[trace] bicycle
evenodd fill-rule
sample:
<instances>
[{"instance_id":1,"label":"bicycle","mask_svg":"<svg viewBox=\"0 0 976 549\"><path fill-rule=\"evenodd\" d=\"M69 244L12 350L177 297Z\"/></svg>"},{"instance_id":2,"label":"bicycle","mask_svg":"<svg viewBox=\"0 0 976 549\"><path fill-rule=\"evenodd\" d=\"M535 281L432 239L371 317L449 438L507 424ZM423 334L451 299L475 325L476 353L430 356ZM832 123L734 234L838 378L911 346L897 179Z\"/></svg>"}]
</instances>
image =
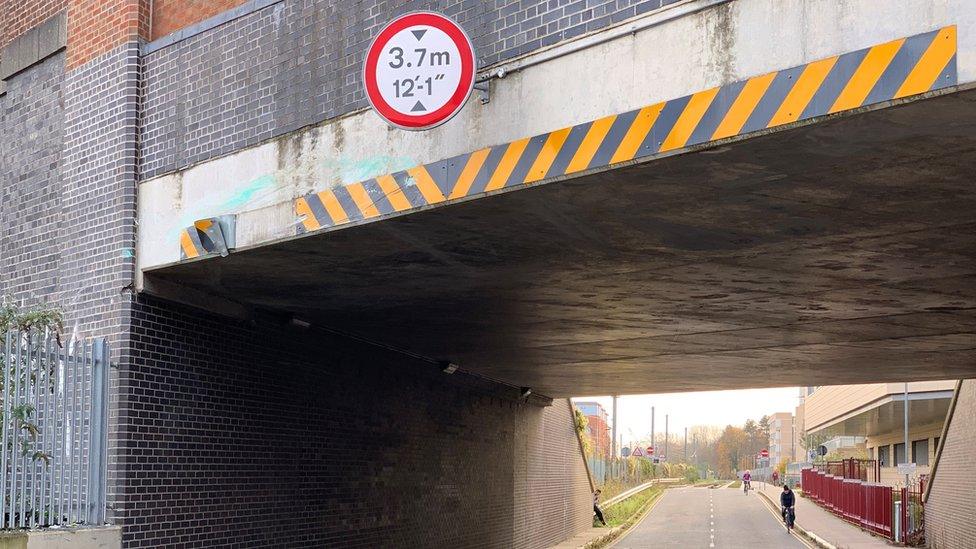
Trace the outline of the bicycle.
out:
<instances>
[{"instance_id":1,"label":"bicycle","mask_svg":"<svg viewBox=\"0 0 976 549\"><path fill-rule=\"evenodd\" d=\"M751 482L747 480L743 482L743 489L745 494L748 495L748 492L751 488Z\"/></svg>"},{"instance_id":2,"label":"bicycle","mask_svg":"<svg viewBox=\"0 0 976 549\"><path fill-rule=\"evenodd\" d=\"M793 528L795 524L795 511L793 505L788 507L784 507L781 511L781 513L787 532L790 532Z\"/></svg>"}]
</instances>

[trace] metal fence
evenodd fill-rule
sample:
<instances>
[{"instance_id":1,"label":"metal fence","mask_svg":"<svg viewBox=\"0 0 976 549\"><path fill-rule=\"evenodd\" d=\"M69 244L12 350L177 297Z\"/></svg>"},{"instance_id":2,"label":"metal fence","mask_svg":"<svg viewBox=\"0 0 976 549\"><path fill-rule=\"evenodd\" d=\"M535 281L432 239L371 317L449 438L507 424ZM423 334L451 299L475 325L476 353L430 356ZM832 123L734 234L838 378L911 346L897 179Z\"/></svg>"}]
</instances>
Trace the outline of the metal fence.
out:
<instances>
[{"instance_id":1,"label":"metal fence","mask_svg":"<svg viewBox=\"0 0 976 549\"><path fill-rule=\"evenodd\" d=\"M890 540L912 546L921 546L925 544L923 495L925 479L919 479L917 484L897 490L889 486L828 474L813 468L802 470L803 479L802 483L804 495L836 515L865 529L884 536Z\"/></svg>"},{"instance_id":2,"label":"metal fence","mask_svg":"<svg viewBox=\"0 0 976 549\"><path fill-rule=\"evenodd\" d=\"M0 443L0 528L35 528L55 525L100 524L105 523L107 463L107 409L109 350L106 341L98 339L76 341L63 346L55 335L50 333L8 331L5 337L0 357L2 408Z\"/></svg>"},{"instance_id":3,"label":"metal fence","mask_svg":"<svg viewBox=\"0 0 976 549\"><path fill-rule=\"evenodd\" d=\"M849 458L841 460L820 462L815 464L814 468L825 474L836 476L847 479L855 479L867 482L879 482L880 476L879 461L870 459Z\"/></svg>"},{"instance_id":4,"label":"metal fence","mask_svg":"<svg viewBox=\"0 0 976 549\"><path fill-rule=\"evenodd\" d=\"M802 470L802 487L804 495L836 515L865 529L893 540L893 488L884 485L867 483L857 479L849 479L824 473L816 469L811 468Z\"/></svg>"}]
</instances>

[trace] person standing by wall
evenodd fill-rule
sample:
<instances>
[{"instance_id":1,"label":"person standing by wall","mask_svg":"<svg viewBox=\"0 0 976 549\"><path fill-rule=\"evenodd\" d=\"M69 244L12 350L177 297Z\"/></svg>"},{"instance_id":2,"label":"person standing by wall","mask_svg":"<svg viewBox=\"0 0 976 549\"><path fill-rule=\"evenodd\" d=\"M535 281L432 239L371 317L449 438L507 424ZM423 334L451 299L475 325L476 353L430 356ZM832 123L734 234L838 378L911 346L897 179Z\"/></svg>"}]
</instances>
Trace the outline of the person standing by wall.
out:
<instances>
[{"instance_id":1,"label":"person standing by wall","mask_svg":"<svg viewBox=\"0 0 976 549\"><path fill-rule=\"evenodd\" d=\"M601 523L605 526L607 525L603 513L598 504L600 495L602 491L598 488L593 495L593 509L596 516Z\"/></svg>"}]
</instances>

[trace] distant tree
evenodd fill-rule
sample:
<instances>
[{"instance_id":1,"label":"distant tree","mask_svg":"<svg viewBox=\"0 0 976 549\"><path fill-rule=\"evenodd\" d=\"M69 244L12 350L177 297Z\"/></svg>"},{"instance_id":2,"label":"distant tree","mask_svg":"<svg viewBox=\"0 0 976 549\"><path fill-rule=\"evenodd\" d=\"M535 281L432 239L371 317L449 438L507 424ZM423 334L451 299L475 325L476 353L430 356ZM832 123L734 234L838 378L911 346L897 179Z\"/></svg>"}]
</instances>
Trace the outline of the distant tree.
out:
<instances>
[{"instance_id":1,"label":"distant tree","mask_svg":"<svg viewBox=\"0 0 976 549\"><path fill-rule=\"evenodd\" d=\"M751 454L748 449L749 439L745 430L730 425L726 427L717 442L717 467L719 474L729 478L737 471L748 465Z\"/></svg>"},{"instance_id":2,"label":"distant tree","mask_svg":"<svg viewBox=\"0 0 976 549\"><path fill-rule=\"evenodd\" d=\"M770 433L771 429L770 424L770 419L768 415L763 415L760 419L758 423L758 429L760 437L764 440L768 440Z\"/></svg>"},{"instance_id":3,"label":"distant tree","mask_svg":"<svg viewBox=\"0 0 976 549\"><path fill-rule=\"evenodd\" d=\"M808 457L811 450L815 451L830 438L824 433L816 433L810 434L804 431L800 434L800 445L804 448L806 455L805 457Z\"/></svg>"},{"instance_id":4,"label":"distant tree","mask_svg":"<svg viewBox=\"0 0 976 549\"><path fill-rule=\"evenodd\" d=\"M788 462L787 458L782 458L776 466L776 470L779 474L782 480L785 476Z\"/></svg>"},{"instance_id":5,"label":"distant tree","mask_svg":"<svg viewBox=\"0 0 976 549\"><path fill-rule=\"evenodd\" d=\"M758 432L759 427L756 422L752 419L747 419L743 426L743 430L748 437L752 438L756 436Z\"/></svg>"}]
</instances>

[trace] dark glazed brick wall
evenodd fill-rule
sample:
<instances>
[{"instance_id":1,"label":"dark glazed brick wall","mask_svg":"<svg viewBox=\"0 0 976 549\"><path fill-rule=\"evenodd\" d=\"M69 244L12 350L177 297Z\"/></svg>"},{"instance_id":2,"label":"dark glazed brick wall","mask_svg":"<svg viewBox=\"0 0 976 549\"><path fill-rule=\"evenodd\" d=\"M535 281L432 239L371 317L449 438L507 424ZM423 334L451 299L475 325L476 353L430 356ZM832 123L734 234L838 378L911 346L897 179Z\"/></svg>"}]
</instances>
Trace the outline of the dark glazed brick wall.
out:
<instances>
[{"instance_id":1,"label":"dark glazed brick wall","mask_svg":"<svg viewBox=\"0 0 976 549\"><path fill-rule=\"evenodd\" d=\"M64 75L64 53L53 56L9 79L7 95L0 96L0 215L0 295L8 296L27 305L55 300L58 283L59 251L59 230L61 226L61 160L64 130L63 125L62 90Z\"/></svg>"},{"instance_id":2,"label":"dark glazed brick wall","mask_svg":"<svg viewBox=\"0 0 976 549\"><path fill-rule=\"evenodd\" d=\"M61 306L67 312L67 329L75 334L117 337L123 330L126 306L131 296L124 288L133 281L135 193L138 50L135 42L75 71L64 73L64 53L59 53L11 78L9 92L0 98L0 225L0 294L8 294L27 305L47 301Z\"/></svg>"},{"instance_id":3,"label":"dark glazed brick wall","mask_svg":"<svg viewBox=\"0 0 976 549\"><path fill-rule=\"evenodd\" d=\"M487 66L592 31L672 3L678 0L444 0L438 1L368 0L353 3L334 0L287 0L146 56L142 178L150 178L367 106L361 87L361 64L370 40L379 29L395 16L415 10L432 10L447 14L462 25L475 44L480 66Z\"/></svg>"},{"instance_id":4,"label":"dark glazed brick wall","mask_svg":"<svg viewBox=\"0 0 976 549\"><path fill-rule=\"evenodd\" d=\"M139 58L137 42L131 42L115 49L96 60L67 73L64 86L65 136L62 169L63 178L58 302L67 309L69 329L81 335L116 336L124 331L131 292L126 289L134 280L135 210Z\"/></svg>"},{"instance_id":5,"label":"dark glazed brick wall","mask_svg":"<svg viewBox=\"0 0 976 549\"><path fill-rule=\"evenodd\" d=\"M292 328L256 328L142 295L134 310L132 333L120 371L118 467L126 473L117 515L123 525L124 547L547 547L588 526L591 519L588 483L566 400L544 408L488 396L431 367L345 341Z\"/></svg>"},{"instance_id":6,"label":"dark glazed brick wall","mask_svg":"<svg viewBox=\"0 0 976 549\"><path fill-rule=\"evenodd\" d=\"M274 135L273 117L274 95L279 84L278 75L277 37L280 30L281 5L270 7L175 44L143 59L144 85L142 165L145 177L160 171L168 171L198 160L224 154L240 147L240 143L255 143Z\"/></svg>"}]
</instances>

